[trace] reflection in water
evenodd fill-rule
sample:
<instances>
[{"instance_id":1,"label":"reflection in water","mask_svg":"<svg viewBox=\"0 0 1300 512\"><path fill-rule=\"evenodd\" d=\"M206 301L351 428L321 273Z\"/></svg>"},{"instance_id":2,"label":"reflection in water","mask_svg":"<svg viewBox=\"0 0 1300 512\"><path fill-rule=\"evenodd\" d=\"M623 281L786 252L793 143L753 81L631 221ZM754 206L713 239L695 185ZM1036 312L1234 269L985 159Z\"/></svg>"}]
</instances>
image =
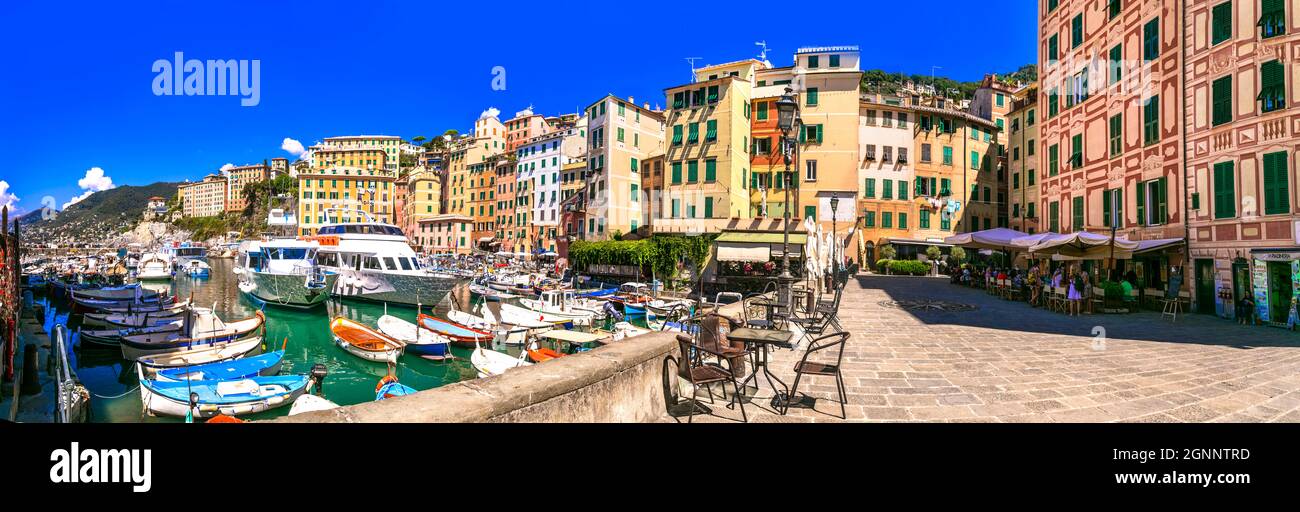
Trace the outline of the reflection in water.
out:
<instances>
[{"instance_id":1,"label":"reflection in water","mask_svg":"<svg viewBox=\"0 0 1300 512\"><path fill-rule=\"evenodd\" d=\"M338 315L372 326L385 311L384 304L330 301L325 307L307 311L266 305L267 326L265 349L276 350L287 340L286 354L282 369L283 373L307 373L314 364L323 363L329 371L323 387L325 397L342 405L373 401L377 381L388 373L386 365L362 360L347 353L335 345L328 327L331 316ZM143 417L134 367L122 359L119 351L87 345L84 349L74 344L71 359L81 380L95 396L92 400L92 422L174 421L169 418ZM173 282L143 284L150 289L171 292L183 299L192 298L196 306L213 307L222 319L244 318L255 314L256 306L238 292L237 281L231 272L232 260L212 259L211 277L202 280L179 275ZM452 348L457 359L439 362L404 356L397 365L396 374L402 383L417 389L427 389L475 377L475 372L468 361L469 349ZM388 313L415 322L416 308L391 305L387 309ZM471 294L462 285L448 295L466 308L471 303ZM255 419L287 415L288 406L249 417ZM49 317L47 327L68 321L66 309ZM424 312L445 311L449 304L445 301L435 306L425 305ZM68 326L73 333L78 326L74 323Z\"/></svg>"}]
</instances>

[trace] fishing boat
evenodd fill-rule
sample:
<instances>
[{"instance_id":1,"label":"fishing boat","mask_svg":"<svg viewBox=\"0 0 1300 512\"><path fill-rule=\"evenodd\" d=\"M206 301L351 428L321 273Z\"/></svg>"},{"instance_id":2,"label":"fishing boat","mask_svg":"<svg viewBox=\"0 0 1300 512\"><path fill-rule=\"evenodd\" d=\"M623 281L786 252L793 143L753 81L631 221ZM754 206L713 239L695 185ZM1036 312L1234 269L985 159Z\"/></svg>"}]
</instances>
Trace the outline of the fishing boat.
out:
<instances>
[{"instance_id":1,"label":"fishing boat","mask_svg":"<svg viewBox=\"0 0 1300 512\"><path fill-rule=\"evenodd\" d=\"M179 268L181 272L190 277L195 278L205 278L210 276L211 268L207 262L195 259L190 261L185 265Z\"/></svg>"},{"instance_id":2,"label":"fishing boat","mask_svg":"<svg viewBox=\"0 0 1300 512\"><path fill-rule=\"evenodd\" d=\"M115 313L124 314L147 313L172 313L177 314L189 309L193 303L189 300L175 302L163 302L147 304L135 304L117 305L106 307L101 307L98 311L103 314L111 314Z\"/></svg>"},{"instance_id":3,"label":"fishing boat","mask_svg":"<svg viewBox=\"0 0 1300 512\"><path fill-rule=\"evenodd\" d=\"M240 291L261 303L301 309L316 307L327 302L339 275L315 264L316 252L320 246L315 242L307 242L289 239L272 239L242 242L234 271L238 275Z\"/></svg>"},{"instance_id":4,"label":"fishing boat","mask_svg":"<svg viewBox=\"0 0 1300 512\"><path fill-rule=\"evenodd\" d=\"M479 378L484 378L490 376L499 375L513 368L533 365L527 359L527 352L523 352L520 357L514 357L497 351L485 349L479 344L471 355L471 363L476 370Z\"/></svg>"},{"instance_id":5,"label":"fishing boat","mask_svg":"<svg viewBox=\"0 0 1300 512\"><path fill-rule=\"evenodd\" d=\"M348 352L356 356L369 361L378 362L396 363L398 357L402 352L403 346L400 342L364 325L342 317L335 317L330 324L330 329L338 346Z\"/></svg>"},{"instance_id":6,"label":"fishing boat","mask_svg":"<svg viewBox=\"0 0 1300 512\"><path fill-rule=\"evenodd\" d=\"M256 311L255 316L228 323L223 321L209 309L195 308L184 316L184 325L180 332L167 332L149 333L121 337L120 344L125 359L134 360L154 356L161 356L228 344L244 340L255 339L260 343L265 325L265 315L260 311Z\"/></svg>"},{"instance_id":7,"label":"fishing boat","mask_svg":"<svg viewBox=\"0 0 1300 512\"><path fill-rule=\"evenodd\" d=\"M613 332L611 338L613 342L619 341L651 332L650 330L636 326L628 322L618 322L613 327Z\"/></svg>"},{"instance_id":8,"label":"fishing boat","mask_svg":"<svg viewBox=\"0 0 1300 512\"><path fill-rule=\"evenodd\" d=\"M483 284L477 283L472 283L468 285L471 292L482 297L486 300L493 301L500 301L505 299L518 298L518 295L500 291L491 288Z\"/></svg>"},{"instance_id":9,"label":"fishing boat","mask_svg":"<svg viewBox=\"0 0 1300 512\"><path fill-rule=\"evenodd\" d=\"M646 304L651 300L648 292L650 287L642 283L631 282L622 284L617 293L608 297L609 302L621 306L624 317L633 317L644 316L646 311Z\"/></svg>"},{"instance_id":10,"label":"fishing boat","mask_svg":"<svg viewBox=\"0 0 1300 512\"><path fill-rule=\"evenodd\" d=\"M226 361L183 367L170 368L159 370L155 373L154 378L159 381L178 381L191 380L195 381L214 380L231 380L248 378L258 376L270 376L278 374L286 351L282 349L255 356Z\"/></svg>"},{"instance_id":11,"label":"fishing boat","mask_svg":"<svg viewBox=\"0 0 1300 512\"><path fill-rule=\"evenodd\" d=\"M98 327L106 329L113 329L134 328L154 326L172 322L183 317L187 310L178 311L162 310L153 312L135 313L87 313L83 315L82 325L89 327Z\"/></svg>"},{"instance_id":12,"label":"fishing boat","mask_svg":"<svg viewBox=\"0 0 1300 512\"><path fill-rule=\"evenodd\" d=\"M376 401L380 401L389 398L414 394L417 390L399 382L396 376L390 374L382 378L378 383L376 387Z\"/></svg>"},{"instance_id":13,"label":"fishing boat","mask_svg":"<svg viewBox=\"0 0 1300 512\"><path fill-rule=\"evenodd\" d=\"M183 320L177 319L170 322L146 327L91 330L79 330L79 338L83 347L87 345L118 349L123 337L145 334L168 333L179 333L183 326Z\"/></svg>"},{"instance_id":14,"label":"fishing boat","mask_svg":"<svg viewBox=\"0 0 1300 512\"><path fill-rule=\"evenodd\" d=\"M420 314L417 319L419 327L430 330L446 337L454 344L466 346L472 346L479 342L493 340L493 333L459 324L448 320L440 319L424 314Z\"/></svg>"},{"instance_id":15,"label":"fishing boat","mask_svg":"<svg viewBox=\"0 0 1300 512\"><path fill-rule=\"evenodd\" d=\"M207 418L222 414L230 416L240 416L264 411L290 404L309 390L315 381L307 375L259 376L229 380L195 380L165 381L147 378L142 367L139 371L141 400L146 411L151 415L186 417L189 412L196 418ZM191 408L191 396L198 398Z\"/></svg>"},{"instance_id":16,"label":"fishing boat","mask_svg":"<svg viewBox=\"0 0 1300 512\"><path fill-rule=\"evenodd\" d=\"M563 318L577 326L583 327L592 325L595 315L592 311L575 307L576 299L572 291L564 290L550 290L541 292L539 299L520 299L519 303L525 308L552 317Z\"/></svg>"},{"instance_id":17,"label":"fishing boat","mask_svg":"<svg viewBox=\"0 0 1300 512\"><path fill-rule=\"evenodd\" d=\"M454 358L450 349L450 340L447 338L427 329L421 329L415 324L391 315L385 314L378 319L377 328L384 334L405 344L404 354L417 356L428 360L439 361Z\"/></svg>"},{"instance_id":18,"label":"fishing boat","mask_svg":"<svg viewBox=\"0 0 1300 512\"><path fill-rule=\"evenodd\" d=\"M535 338L530 343L526 351L530 360L536 363L538 363L565 356L566 354L561 353L549 348L541 347Z\"/></svg>"},{"instance_id":19,"label":"fishing boat","mask_svg":"<svg viewBox=\"0 0 1300 512\"><path fill-rule=\"evenodd\" d=\"M646 311L661 316L667 316L678 310L685 311L689 313L694 309L694 302L687 299L668 300L662 299L654 299L645 303Z\"/></svg>"},{"instance_id":20,"label":"fishing boat","mask_svg":"<svg viewBox=\"0 0 1300 512\"><path fill-rule=\"evenodd\" d=\"M288 415L292 416L304 413L334 409L340 406L333 402L319 396L311 394L303 394L294 400Z\"/></svg>"},{"instance_id":21,"label":"fishing boat","mask_svg":"<svg viewBox=\"0 0 1300 512\"><path fill-rule=\"evenodd\" d=\"M462 280L458 278L449 279L429 273L422 265L400 227L375 221L370 213L360 210L348 210L333 208L325 211L326 222L317 231L316 235L301 239L320 244L316 257L317 264L340 276L331 283L330 288L334 295L342 298L413 305L436 303Z\"/></svg>"},{"instance_id":22,"label":"fishing boat","mask_svg":"<svg viewBox=\"0 0 1300 512\"><path fill-rule=\"evenodd\" d=\"M173 275L172 263L165 253L153 252L142 255L136 269L136 278L140 280L171 280Z\"/></svg>"},{"instance_id":23,"label":"fishing boat","mask_svg":"<svg viewBox=\"0 0 1300 512\"><path fill-rule=\"evenodd\" d=\"M501 322L513 325L526 325L543 323L572 329L574 322L572 318L549 313L536 311L512 304L506 303L500 303L500 310L501 314L499 318Z\"/></svg>"},{"instance_id":24,"label":"fishing boat","mask_svg":"<svg viewBox=\"0 0 1300 512\"><path fill-rule=\"evenodd\" d=\"M136 361L140 366L150 372L165 368L171 368L196 365L237 359L245 356L259 349L263 340L261 336L251 336L247 338L207 344L191 345L182 349L153 355L139 357Z\"/></svg>"},{"instance_id":25,"label":"fishing boat","mask_svg":"<svg viewBox=\"0 0 1300 512\"><path fill-rule=\"evenodd\" d=\"M206 262L208 249L201 244L186 242L173 242L172 244L163 247L162 252L167 255L172 264L173 268L178 271L182 271L191 267L191 263L197 261L203 263L204 268L208 266Z\"/></svg>"}]
</instances>

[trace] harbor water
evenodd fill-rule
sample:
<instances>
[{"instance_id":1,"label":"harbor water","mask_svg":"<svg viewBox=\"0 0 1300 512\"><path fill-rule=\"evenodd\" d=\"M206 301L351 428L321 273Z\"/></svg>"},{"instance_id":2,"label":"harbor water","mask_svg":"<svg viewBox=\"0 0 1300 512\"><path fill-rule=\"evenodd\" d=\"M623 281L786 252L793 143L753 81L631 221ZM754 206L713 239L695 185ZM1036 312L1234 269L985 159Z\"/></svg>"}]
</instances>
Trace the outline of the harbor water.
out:
<instances>
[{"instance_id":1,"label":"harbor water","mask_svg":"<svg viewBox=\"0 0 1300 512\"><path fill-rule=\"evenodd\" d=\"M346 352L335 344L329 328L330 318L340 315L372 327L385 312L415 323L417 310L415 306L387 305L349 300L331 300L323 306L310 310L297 310L268 305L263 309L266 319L265 350L276 350L287 338L286 355L280 373L307 374L314 364L321 363L327 367L328 374L318 394L341 405L374 401L377 382L389 373L388 365L363 360ZM69 360L78 376L92 394L92 422L180 421L178 419L147 416L143 413L134 364L123 359L120 350L79 344L76 333L79 316L73 315L70 324L67 304L50 304L52 315L47 315L46 328L50 333L56 323L67 324L72 333ZM253 316L259 306L238 291L236 277L231 271L233 260L211 259L211 277L198 279L179 275L171 282L144 283L147 288L169 291L182 300L192 296L195 306L212 307L223 320L229 321ZM403 354L394 370L400 382L421 391L476 377L476 373L469 361L470 349L452 346L456 359L435 362ZM453 300L463 309L473 311L483 300L470 293L467 286L461 285L443 297L438 304L423 305L423 312L440 316ZM242 418L247 419L265 419L287 414L290 408L286 406ZM517 355L520 347L499 345L496 350Z\"/></svg>"}]
</instances>

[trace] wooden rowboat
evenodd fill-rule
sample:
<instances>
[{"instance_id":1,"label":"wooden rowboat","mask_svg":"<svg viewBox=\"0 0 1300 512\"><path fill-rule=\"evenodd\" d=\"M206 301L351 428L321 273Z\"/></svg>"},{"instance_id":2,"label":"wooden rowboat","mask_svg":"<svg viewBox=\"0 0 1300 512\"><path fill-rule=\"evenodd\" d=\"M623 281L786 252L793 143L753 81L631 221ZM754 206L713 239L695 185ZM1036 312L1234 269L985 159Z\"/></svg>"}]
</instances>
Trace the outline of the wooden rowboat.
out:
<instances>
[{"instance_id":1,"label":"wooden rowboat","mask_svg":"<svg viewBox=\"0 0 1300 512\"><path fill-rule=\"evenodd\" d=\"M447 320L440 319L424 314L420 314L417 319L419 326L447 337L455 344L473 347L480 341L490 341L493 337L493 333L463 325Z\"/></svg>"},{"instance_id":2,"label":"wooden rowboat","mask_svg":"<svg viewBox=\"0 0 1300 512\"><path fill-rule=\"evenodd\" d=\"M337 345L352 354L363 359L376 362L396 363L398 357L402 352L403 344L367 326L342 317L335 317L331 322L330 327Z\"/></svg>"}]
</instances>

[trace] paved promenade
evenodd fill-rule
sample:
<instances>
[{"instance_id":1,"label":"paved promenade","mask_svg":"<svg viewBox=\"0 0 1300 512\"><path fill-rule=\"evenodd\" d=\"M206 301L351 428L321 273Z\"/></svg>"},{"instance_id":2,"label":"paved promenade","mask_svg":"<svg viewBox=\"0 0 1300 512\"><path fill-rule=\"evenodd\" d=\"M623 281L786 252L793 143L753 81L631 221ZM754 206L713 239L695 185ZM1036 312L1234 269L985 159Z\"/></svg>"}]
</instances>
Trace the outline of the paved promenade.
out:
<instances>
[{"instance_id":1,"label":"paved promenade","mask_svg":"<svg viewBox=\"0 0 1300 512\"><path fill-rule=\"evenodd\" d=\"M1247 327L1214 317L1188 314L1172 322L1155 313L1069 317L947 283L947 279L858 275L847 286L840 315L842 326L853 334L844 354L844 373L848 396L847 416L852 421L1081 422L1300 422L1300 333L1265 327ZM818 398L814 409L791 409L787 416L776 415L767 402L773 391L764 384L756 401L746 406L752 421L783 422L840 421L833 378L817 378L800 384L800 390ZM793 366L803 352L780 349L773 356L772 370L788 384L794 380ZM711 408L722 418L739 418L739 411L725 409L720 402ZM975 307L939 309L930 300ZM697 416L695 421L726 421L715 417ZM893 300L922 309L895 307Z\"/></svg>"}]
</instances>

